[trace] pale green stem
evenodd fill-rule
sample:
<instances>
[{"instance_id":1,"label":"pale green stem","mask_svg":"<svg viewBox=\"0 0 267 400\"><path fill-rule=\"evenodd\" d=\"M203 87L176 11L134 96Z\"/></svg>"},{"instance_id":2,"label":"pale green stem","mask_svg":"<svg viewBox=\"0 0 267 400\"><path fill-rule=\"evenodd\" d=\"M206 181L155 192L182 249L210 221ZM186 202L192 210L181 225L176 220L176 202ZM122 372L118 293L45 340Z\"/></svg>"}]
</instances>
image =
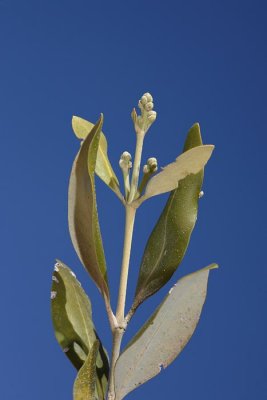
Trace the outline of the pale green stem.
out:
<instances>
[{"instance_id":1,"label":"pale green stem","mask_svg":"<svg viewBox=\"0 0 267 400\"><path fill-rule=\"evenodd\" d=\"M129 175L129 171L128 167L127 170L123 168L122 170L123 174L124 185L125 193L125 199L127 200L128 197L130 192L130 184Z\"/></svg>"},{"instance_id":2,"label":"pale green stem","mask_svg":"<svg viewBox=\"0 0 267 400\"><path fill-rule=\"evenodd\" d=\"M135 219L136 209L127 203L125 207L126 215L125 228L124 243L122 263L121 270L120 283L118 299L116 316L119 326L124 323L124 315L125 307L126 295L128 276L129 265L131 249L132 240L134 223Z\"/></svg>"},{"instance_id":3,"label":"pale green stem","mask_svg":"<svg viewBox=\"0 0 267 400\"><path fill-rule=\"evenodd\" d=\"M130 204L133 200L137 191L143 144L145 133L142 131L137 133L136 149L129 198L125 205L125 211L126 215L125 222L125 226L124 243L119 290L116 317L116 325L113 330L113 337L112 356L110 370L108 396L108 400L115 400L115 385L114 378L115 366L120 353L120 349L123 335L127 326L127 322L125 319L125 308L127 287L129 266L133 233L134 224L136 212L136 208Z\"/></svg>"},{"instance_id":4,"label":"pale green stem","mask_svg":"<svg viewBox=\"0 0 267 400\"><path fill-rule=\"evenodd\" d=\"M114 400L115 398L114 377L115 365L120 353L121 341L126 327L124 319L126 296L128 276L131 248L136 209L130 205L126 203L125 208L126 213L124 243L121 271L119 292L116 316L117 324L113 331L113 337L112 358L110 368L109 387L108 396L108 400Z\"/></svg>"},{"instance_id":5,"label":"pale green stem","mask_svg":"<svg viewBox=\"0 0 267 400\"><path fill-rule=\"evenodd\" d=\"M136 146L135 157L134 161L132 177L130 193L128 202L131 203L133 200L137 191L140 168L140 167L143 145L145 134L143 131L139 131L141 132L138 132L136 136L137 136Z\"/></svg>"},{"instance_id":6,"label":"pale green stem","mask_svg":"<svg viewBox=\"0 0 267 400\"><path fill-rule=\"evenodd\" d=\"M115 384L114 377L115 365L120 353L121 342L123 337L124 331L123 329L116 328L114 332L113 333L113 338L112 355L110 367L109 382L109 386L107 399L110 400L114 400L115 398Z\"/></svg>"}]
</instances>

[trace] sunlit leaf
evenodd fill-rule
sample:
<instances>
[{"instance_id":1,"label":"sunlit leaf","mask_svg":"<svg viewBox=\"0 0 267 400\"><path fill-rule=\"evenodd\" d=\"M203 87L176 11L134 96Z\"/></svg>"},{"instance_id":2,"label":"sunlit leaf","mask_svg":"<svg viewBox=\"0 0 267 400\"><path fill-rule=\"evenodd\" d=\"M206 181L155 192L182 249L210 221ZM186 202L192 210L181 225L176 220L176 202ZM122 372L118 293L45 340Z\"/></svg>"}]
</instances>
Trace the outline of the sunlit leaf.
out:
<instances>
[{"instance_id":1,"label":"sunlit leaf","mask_svg":"<svg viewBox=\"0 0 267 400\"><path fill-rule=\"evenodd\" d=\"M180 181L190 174L195 174L199 172L205 165L209 159L215 146L211 145L203 145L191 149L183 153L183 154L176 158L176 161L164 167L162 171L150 179L148 183L146 188L145 193L140 199L136 201L136 204L139 205L145 200L153 196L168 192L173 190L177 188Z\"/></svg>"},{"instance_id":2,"label":"sunlit leaf","mask_svg":"<svg viewBox=\"0 0 267 400\"><path fill-rule=\"evenodd\" d=\"M107 154L108 149L107 142L105 135L101 131L95 169L95 173L114 191L117 193L119 192L119 182L113 170ZM84 140L88 134L93 128L94 124L82 118L75 116L73 116L72 120L72 124L73 130L78 138Z\"/></svg>"},{"instance_id":3,"label":"sunlit leaf","mask_svg":"<svg viewBox=\"0 0 267 400\"><path fill-rule=\"evenodd\" d=\"M129 344L120 356L116 364L115 371L115 384L116 400L121 400L130 392L156 375L160 372L162 368L166 368L179 354L183 349L191 337L197 325L206 296L207 285L209 269L217 267L215 263L208 267L197 272L186 276L177 282L162 303Z\"/></svg>"},{"instance_id":4,"label":"sunlit leaf","mask_svg":"<svg viewBox=\"0 0 267 400\"><path fill-rule=\"evenodd\" d=\"M51 305L52 319L56 338L65 354L76 368L80 369L84 363L96 339L100 341L96 333L92 318L92 310L90 300L82 288L80 283L76 278L74 274L64 263L57 261L52 279L51 300ZM100 343L99 351L96 358L97 370L97 386L100 399L104 400L107 387L109 368L107 354Z\"/></svg>"},{"instance_id":5,"label":"sunlit leaf","mask_svg":"<svg viewBox=\"0 0 267 400\"><path fill-rule=\"evenodd\" d=\"M96 370L96 359L98 352L99 346L99 342L95 341L91 349L90 350L86 360L81 368L78 373L74 384L73 393L73 400L100 400L97 394L96 383L96 377L97 379Z\"/></svg>"},{"instance_id":6,"label":"sunlit leaf","mask_svg":"<svg viewBox=\"0 0 267 400\"><path fill-rule=\"evenodd\" d=\"M109 294L105 258L99 224L97 210L94 175L96 162L96 158L99 146L100 134L103 122L103 116L101 118L86 137L82 144L73 164L70 178L68 202L68 216L70 233L73 245L81 261L104 296L109 299Z\"/></svg>"},{"instance_id":7,"label":"sunlit leaf","mask_svg":"<svg viewBox=\"0 0 267 400\"><path fill-rule=\"evenodd\" d=\"M150 236L146 245L140 268L133 309L137 308L145 299L160 289L163 285L167 283L180 264L184 256L190 240L191 234L196 222L197 216L199 195L203 180L203 169L196 174L189 175L179 182L178 188L171 192L163 211ZM185 142L184 151L187 151L192 148L197 146L201 146L202 142L199 125L195 124L189 131Z\"/></svg>"}]
</instances>

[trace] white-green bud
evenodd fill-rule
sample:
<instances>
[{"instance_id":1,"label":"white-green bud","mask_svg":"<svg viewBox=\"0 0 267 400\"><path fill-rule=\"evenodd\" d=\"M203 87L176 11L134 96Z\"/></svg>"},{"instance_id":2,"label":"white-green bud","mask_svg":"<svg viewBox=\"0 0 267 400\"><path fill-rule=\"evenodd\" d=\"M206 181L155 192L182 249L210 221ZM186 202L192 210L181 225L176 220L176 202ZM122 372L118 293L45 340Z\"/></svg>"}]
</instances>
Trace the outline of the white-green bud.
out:
<instances>
[{"instance_id":1,"label":"white-green bud","mask_svg":"<svg viewBox=\"0 0 267 400\"><path fill-rule=\"evenodd\" d=\"M153 157L152 157L147 160L147 164L151 172L153 172L157 171L158 168L157 159Z\"/></svg>"},{"instance_id":2,"label":"white-green bud","mask_svg":"<svg viewBox=\"0 0 267 400\"><path fill-rule=\"evenodd\" d=\"M146 97L147 101L150 102L148 101L153 102L153 98L151 94L147 92L147 93L144 94L143 97Z\"/></svg>"},{"instance_id":3,"label":"white-green bud","mask_svg":"<svg viewBox=\"0 0 267 400\"><path fill-rule=\"evenodd\" d=\"M132 163L131 161L132 157L130 153L126 151L124 152L123 152L121 156L119 161L119 165L121 169L127 170L131 168L132 168Z\"/></svg>"},{"instance_id":4,"label":"white-green bud","mask_svg":"<svg viewBox=\"0 0 267 400\"><path fill-rule=\"evenodd\" d=\"M138 103L138 107L139 107L141 111L141 115L139 117L136 113L135 108L133 111L131 115L134 123L135 129L137 134L142 133L146 133L151 125L155 121L157 114L153 109L154 108L153 99L153 98L150 93L145 93L141 98Z\"/></svg>"},{"instance_id":5,"label":"white-green bud","mask_svg":"<svg viewBox=\"0 0 267 400\"><path fill-rule=\"evenodd\" d=\"M157 163L157 159L153 157L147 160L147 164L145 164L143 168L143 172L144 174L153 173L157 171L158 167Z\"/></svg>"},{"instance_id":6,"label":"white-green bud","mask_svg":"<svg viewBox=\"0 0 267 400\"><path fill-rule=\"evenodd\" d=\"M204 195L204 191L200 191L199 194L199 199L203 197Z\"/></svg>"},{"instance_id":7,"label":"white-green bud","mask_svg":"<svg viewBox=\"0 0 267 400\"><path fill-rule=\"evenodd\" d=\"M147 102L148 101L146 96L144 95L143 95L140 100L141 103L144 107Z\"/></svg>"},{"instance_id":8,"label":"white-green bud","mask_svg":"<svg viewBox=\"0 0 267 400\"><path fill-rule=\"evenodd\" d=\"M122 153L121 158L123 160L129 162L127 161L131 161L132 157L130 153L126 151Z\"/></svg>"},{"instance_id":9,"label":"white-green bud","mask_svg":"<svg viewBox=\"0 0 267 400\"><path fill-rule=\"evenodd\" d=\"M148 102L144 105L146 106L144 107L146 111L150 111L153 110L154 105L153 102Z\"/></svg>"}]
</instances>

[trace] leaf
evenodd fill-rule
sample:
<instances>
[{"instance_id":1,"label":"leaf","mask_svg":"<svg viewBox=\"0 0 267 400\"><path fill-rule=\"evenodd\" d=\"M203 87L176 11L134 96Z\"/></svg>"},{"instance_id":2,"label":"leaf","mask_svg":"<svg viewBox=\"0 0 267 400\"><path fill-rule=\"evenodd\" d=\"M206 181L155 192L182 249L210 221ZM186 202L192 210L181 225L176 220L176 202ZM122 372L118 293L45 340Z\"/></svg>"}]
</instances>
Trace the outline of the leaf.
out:
<instances>
[{"instance_id":1,"label":"leaf","mask_svg":"<svg viewBox=\"0 0 267 400\"><path fill-rule=\"evenodd\" d=\"M122 353L117 362L115 368L115 384L116 400L121 400L130 392L156 375L160 372L162 368L166 368L179 354L183 349L191 337L199 320L201 312L206 296L207 285L209 269L218 267L215 263L208 267L192 274L186 276L179 280L170 291L162 303L137 334Z\"/></svg>"},{"instance_id":2,"label":"leaf","mask_svg":"<svg viewBox=\"0 0 267 400\"><path fill-rule=\"evenodd\" d=\"M95 173L116 193L120 192L119 189L119 182L114 172L108 157L107 150L108 150L107 141L105 136L101 130L99 144L97 155L95 170ZM72 122L72 127L75 134L78 138L84 140L88 134L94 128L94 124L82 118L73 115Z\"/></svg>"},{"instance_id":3,"label":"leaf","mask_svg":"<svg viewBox=\"0 0 267 400\"><path fill-rule=\"evenodd\" d=\"M188 246L193 229L197 218L199 194L201 189L204 174L203 169L196 174L191 174L179 182L178 188L171 192L163 211L148 240L145 249L140 268L133 308L135 309L148 297L156 292L167 283L182 261ZM184 152L194 147L202 145L202 142L199 125L195 123L189 131L185 143Z\"/></svg>"},{"instance_id":4,"label":"leaf","mask_svg":"<svg viewBox=\"0 0 267 400\"><path fill-rule=\"evenodd\" d=\"M99 147L99 142L103 121L102 115L101 118L86 137L82 144L73 164L69 183L68 212L69 227L71 239L78 256L105 298L109 298L109 294L105 258L99 224L98 217L96 199L94 175L95 169L97 152Z\"/></svg>"},{"instance_id":5,"label":"leaf","mask_svg":"<svg viewBox=\"0 0 267 400\"><path fill-rule=\"evenodd\" d=\"M98 353L99 347L99 342L95 341L91 349L85 362L79 371L76 378L74 385L73 392L73 396L74 400L92 400L99 399L96 392L96 358Z\"/></svg>"},{"instance_id":6,"label":"leaf","mask_svg":"<svg viewBox=\"0 0 267 400\"><path fill-rule=\"evenodd\" d=\"M136 204L139 205L145 200L153 196L168 192L173 190L177 188L180 181L190 174L195 174L199 172L205 165L209 159L215 146L211 145L204 145L196 147L185 152L183 154L176 158L176 161L164 167L162 171L150 179L147 185L145 193L141 198L136 201Z\"/></svg>"},{"instance_id":7,"label":"leaf","mask_svg":"<svg viewBox=\"0 0 267 400\"><path fill-rule=\"evenodd\" d=\"M51 301L51 307L52 319L56 338L62 349L74 366L79 370L85 361L96 340L100 341L95 329L92 319L92 310L90 301L88 297L77 280L73 272L63 263L57 260L52 278ZM99 352L97 356L97 383L99 395L99 399L104 399L107 388L109 369L109 365L106 351L100 342Z\"/></svg>"}]
</instances>

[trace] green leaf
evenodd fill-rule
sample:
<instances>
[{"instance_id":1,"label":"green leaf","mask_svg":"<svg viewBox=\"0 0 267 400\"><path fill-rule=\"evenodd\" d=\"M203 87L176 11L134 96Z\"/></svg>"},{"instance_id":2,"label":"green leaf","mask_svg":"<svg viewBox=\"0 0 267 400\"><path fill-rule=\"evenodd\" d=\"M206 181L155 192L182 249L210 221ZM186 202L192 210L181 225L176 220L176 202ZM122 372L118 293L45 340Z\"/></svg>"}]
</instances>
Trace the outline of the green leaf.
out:
<instances>
[{"instance_id":1,"label":"green leaf","mask_svg":"<svg viewBox=\"0 0 267 400\"><path fill-rule=\"evenodd\" d=\"M107 150L108 150L107 141L105 136L102 131L101 131L95 169L95 173L115 192L120 194L119 187L119 182L114 172L108 157ZM94 124L82 118L73 115L72 122L72 127L75 134L78 138L84 140L90 131L94 128Z\"/></svg>"},{"instance_id":2,"label":"green leaf","mask_svg":"<svg viewBox=\"0 0 267 400\"><path fill-rule=\"evenodd\" d=\"M70 235L72 240L73 245L81 261L102 293L105 298L109 299L109 294L105 258L98 218L96 199L94 175L96 162L96 158L99 146L100 135L103 123L103 115L86 137L82 144L73 164L70 178L68 202L68 215Z\"/></svg>"},{"instance_id":3,"label":"green leaf","mask_svg":"<svg viewBox=\"0 0 267 400\"><path fill-rule=\"evenodd\" d=\"M141 198L136 201L136 204L139 205L145 200L153 196L165 193L173 190L177 188L180 181L191 174L197 174L205 165L211 156L214 146L212 145L203 145L191 149L185 152L176 158L175 162L172 163L164 167L162 171L150 179L148 183L146 188L145 193Z\"/></svg>"},{"instance_id":4,"label":"green leaf","mask_svg":"<svg viewBox=\"0 0 267 400\"><path fill-rule=\"evenodd\" d=\"M85 361L96 340L100 341L97 335L92 319L92 310L90 301L88 297L77 280L73 272L61 261L57 261L52 279L51 300L51 307L52 319L56 338L62 349L71 362L77 369L81 368ZM104 400L108 381L109 365L106 351L100 343L99 352L96 359L97 367L97 383L99 398Z\"/></svg>"},{"instance_id":5,"label":"green leaf","mask_svg":"<svg viewBox=\"0 0 267 400\"><path fill-rule=\"evenodd\" d=\"M137 308L146 298L158 291L161 287L167 283L182 261L188 246L192 232L196 222L198 209L198 202L204 174L202 169L199 173L190 175L180 181L177 189L171 192L164 209L147 242L141 264L138 280L133 308ZM187 151L192 148L197 146L201 146L202 142L199 125L195 124L189 131L185 142L184 151Z\"/></svg>"},{"instance_id":6,"label":"green leaf","mask_svg":"<svg viewBox=\"0 0 267 400\"><path fill-rule=\"evenodd\" d=\"M96 360L99 348L99 342L95 341L91 349L85 362L81 368L78 373L74 384L73 393L73 400L97 400L100 398L97 396L96 385Z\"/></svg>"},{"instance_id":7,"label":"green leaf","mask_svg":"<svg viewBox=\"0 0 267 400\"><path fill-rule=\"evenodd\" d=\"M202 309L206 296L209 269L218 267L215 263L208 267L197 272L184 277L177 282L162 303L129 344L117 361L115 369L115 384L116 400L121 400L130 392L156 375L160 372L162 368L166 368L179 354L183 349L191 337L198 323Z\"/></svg>"}]
</instances>

